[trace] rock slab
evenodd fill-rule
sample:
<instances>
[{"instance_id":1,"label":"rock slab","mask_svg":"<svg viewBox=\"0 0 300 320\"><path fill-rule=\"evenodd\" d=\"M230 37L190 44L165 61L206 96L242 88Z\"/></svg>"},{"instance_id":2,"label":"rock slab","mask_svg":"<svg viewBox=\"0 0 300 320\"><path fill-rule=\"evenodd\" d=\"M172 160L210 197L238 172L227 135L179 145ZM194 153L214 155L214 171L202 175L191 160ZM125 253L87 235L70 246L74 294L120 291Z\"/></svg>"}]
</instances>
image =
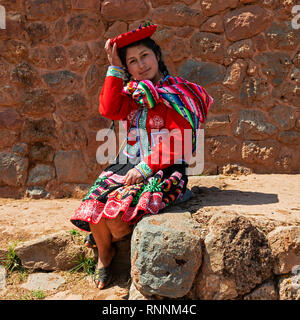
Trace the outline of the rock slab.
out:
<instances>
[{"instance_id":1,"label":"rock slab","mask_svg":"<svg viewBox=\"0 0 300 320\"><path fill-rule=\"evenodd\" d=\"M70 234L64 231L50 235L44 236L38 239L25 242L20 244L15 248L15 252L21 260L23 266L30 269L36 270L41 269L47 271L69 270L77 264L78 256L79 254L83 254L83 249L81 245L76 243Z\"/></svg>"},{"instance_id":2,"label":"rock slab","mask_svg":"<svg viewBox=\"0 0 300 320\"><path fill-rule=\"evenodd\" d=\"M219 300L234 299L246 294L272 276L272 272L273 260L268 242L264 234L260 231L247 219L241 216L234 214L215 214L209 222L209 232L206 236L204 241L205 245L203 264L195 283L197 290L197 299L209 300Z\"/></svg>"},{"instance_id":3,"label":"rock slab","mask_svg":"<svg viewBox=\"0 0 300 320\"><path fill-rule=\"evenodd\" d=\"M52 291L58 289L61 285L65 283L65 282L64 278L57 274L51 273L33 273L35 274L30 274L26 283L21 286L23 288L30 290Z\"/></svg>"},{"instance_id":4,"label":"rock slab","mask_svg":"<svg viewBox=\"0 0 300 320\"><path fill-rule=\"evenodd\" d=\"M182 297L188 293L192 285L197 272L201 264L202 257L201 225L192 220L190 212L172 212L145 217L138 223L133 233L131 243L131 275L134 286L145 296L158 296L172 298L177 298Z\"/></svg>"}]
</instances>

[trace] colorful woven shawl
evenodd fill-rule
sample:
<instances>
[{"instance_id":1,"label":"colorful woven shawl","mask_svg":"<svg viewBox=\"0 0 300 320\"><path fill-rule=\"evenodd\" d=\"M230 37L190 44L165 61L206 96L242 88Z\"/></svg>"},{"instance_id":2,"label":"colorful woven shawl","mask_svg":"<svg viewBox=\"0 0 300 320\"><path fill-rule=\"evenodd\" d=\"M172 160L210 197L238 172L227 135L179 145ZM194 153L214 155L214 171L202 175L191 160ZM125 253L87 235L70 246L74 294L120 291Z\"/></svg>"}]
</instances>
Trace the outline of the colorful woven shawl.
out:
<instances>
[{"instance_id":1,"label":"colorful woven shawl","mask_svg":"<svg viewBox=\"0 0 300 320\"><path fill-rule=\"evenodd\" d=\"M190 123L192 130L193 153L195 151L196 145L197 129L200 129L200 124L205 122L208 110L213 102L213 98L208 94L204 88L199 85L190 82L180 77L175 77L167 76L158 82L155 87L152 82L148 80L138 81L131 81L123 88L123 92L131 96L135 100L137 104L143 107L152 108L159 102L163 102L166 106L174 109Z\"/></svg>"}]
</instances>

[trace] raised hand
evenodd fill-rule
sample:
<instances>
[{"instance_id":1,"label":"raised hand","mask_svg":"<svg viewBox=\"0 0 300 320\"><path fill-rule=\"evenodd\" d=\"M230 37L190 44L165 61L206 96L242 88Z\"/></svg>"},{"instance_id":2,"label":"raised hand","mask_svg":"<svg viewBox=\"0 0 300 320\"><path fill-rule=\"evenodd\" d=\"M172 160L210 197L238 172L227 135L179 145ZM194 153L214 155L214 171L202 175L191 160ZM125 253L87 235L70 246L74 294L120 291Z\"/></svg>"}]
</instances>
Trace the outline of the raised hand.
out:
<instances>
[{"instance_id":1,"label":"raised hand","mask_svg":"<svg viewBox=\"0 0 300 320\"><path fill-rule=\"evenodd\" d=\"M118 51L116 43L114 43L113 47L110 43L110 39L109 39L106 41L105 48L107 55L108 60L110 64L110 65L114 66L123 67L121 60L118 54Z\"/></svg>"}]
</instances>

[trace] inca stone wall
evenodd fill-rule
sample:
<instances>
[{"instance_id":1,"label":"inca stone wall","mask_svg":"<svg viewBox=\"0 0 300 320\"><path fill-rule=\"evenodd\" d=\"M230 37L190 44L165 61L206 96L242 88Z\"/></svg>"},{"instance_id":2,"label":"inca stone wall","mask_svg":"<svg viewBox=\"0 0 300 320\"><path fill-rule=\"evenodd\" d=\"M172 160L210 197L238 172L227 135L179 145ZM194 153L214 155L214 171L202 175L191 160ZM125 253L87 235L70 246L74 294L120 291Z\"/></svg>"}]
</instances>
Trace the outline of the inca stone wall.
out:
<instances>
[{"instance_id":1,"label":"inca stone wall","mask_svg":"<svg viewBox=\"0 0 300 320\"><path fill-rule=\"evenodd\" d=\"M184 0L180 1L162 0L116 0L112 1L84 0L0 0L6 11L6 28L0 31L0 196L20 196L32 192L42 196L48 193L54 196L61 196L74 193L74 186L85 188L95 179L103 167L96 160L96 151L100 144L96 139L97 130L110 126L110 121L98 115L98 97L106 74L107 62L103 47L107 38L132 29L149 18L160 26L154 37L162 48L165 61L172 75L180 75L205 87L215 100L205 127L205 172L211 174L235 172L280 173L300 173L300 167L300 49L300 31L292 28L292 7L297 4L297 0Z\"/></svg>"}]
</instances>

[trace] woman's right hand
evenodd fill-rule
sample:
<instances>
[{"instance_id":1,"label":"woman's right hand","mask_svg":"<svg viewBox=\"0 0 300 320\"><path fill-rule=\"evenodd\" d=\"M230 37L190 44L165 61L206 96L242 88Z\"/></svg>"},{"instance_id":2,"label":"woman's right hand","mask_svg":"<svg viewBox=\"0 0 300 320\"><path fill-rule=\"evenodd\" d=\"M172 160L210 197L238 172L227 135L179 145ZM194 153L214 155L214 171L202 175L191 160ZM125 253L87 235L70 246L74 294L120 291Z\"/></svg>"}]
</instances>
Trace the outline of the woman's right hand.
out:
<instances>
[{"instance_id":1,"label":"woman's right hand","mask_svg":"<svg viewBox=\"0 0 300 320\"><path fill-rule=\"evenodd\" d=\"M117 46L115 42L113 46L110 43L110 39L109 39L106 41L105 48L107 55L108 60L110 64L110 65L114 66L123 67L122 63L118 54Z\"/></svg>"}]
</instances>

